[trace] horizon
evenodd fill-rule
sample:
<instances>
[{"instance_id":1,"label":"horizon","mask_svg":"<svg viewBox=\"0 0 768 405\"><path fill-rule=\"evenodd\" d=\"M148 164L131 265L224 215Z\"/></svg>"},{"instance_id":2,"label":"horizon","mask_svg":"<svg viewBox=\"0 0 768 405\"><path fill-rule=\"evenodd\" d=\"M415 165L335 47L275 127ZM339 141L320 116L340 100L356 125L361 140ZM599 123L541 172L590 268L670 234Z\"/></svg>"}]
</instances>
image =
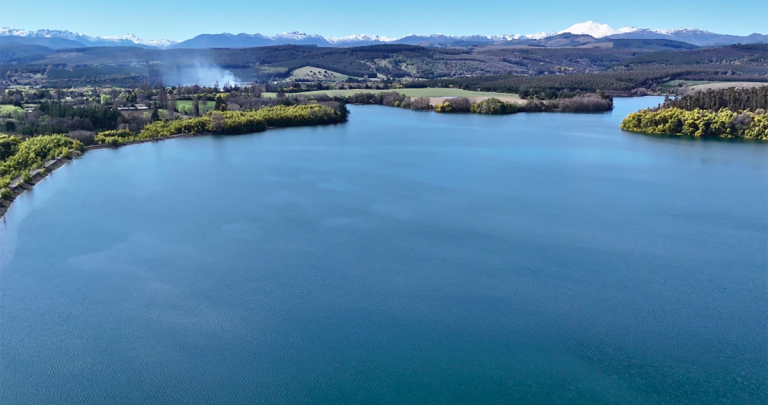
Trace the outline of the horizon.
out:
<instances>
[{"instance_id":1,"label":"horizon","mask_svg":"<svg viewBox=\"0 0 768 405\"><path fill-rule=\"evenodd\" d=\"M491 3L488 8L463 10L459 18L454 11L462 6L457 2L444 3L442 9L436 9L430 4L412 4L396 0L392 8L367 8L344 1L329 8L306 0L300 0L285 22L285 11L276 5L255 5L239 0L229 2L230 7L237 9L238 14L199 23L188 23L199 19L198 12L208 5L176 2L154 3L138 0L132 9L121 10L121 18L116 20L111 16L111 12L92 0L82 0L64 5L47 0L41 0L39 11L31 15L21 3L4 4L0 26L31 31L44 29L75 32L94 37L117 37L133 35L141 39L183 41L202 34L261 34L267 36L294 32L338 38L359 35L399 38L409 35L431 35L439 33L450 36L535 34L561 31L579 22L594 21L615 28L630 27L654 29L698 29L715 33L744 36L756 33L765 34L765 18L768 14L768 4L754 0L737 0L732 9L763 9L763 13L750 13L735 20L721 18L722 5L712 0L699 1L693 9L684 4L652 0L627 16L623 10L637 8L636 2L599 0L586 9L583 5L556 1L557 14L553 15L549 6L546 10L531 4L510 5L500 2ZM142 5L158 11L147 15ZM377 18L359 18L372 13L376 14ZM515 21L522 13L526 18ZM658 8L663 8L665 12L659 15Z\"/></svg>"},{"instance_id":2,"label":"horizon","mask_svg":"<svg viewBox=\"0 0 768 405\"><path fill-rule=\"evenodd\" d=\"M132 32L122 34L102 35L94 35L88 32L69 29L59 29L49 28L29 29L24 27L0 26L0 30L11 30L32 33L39 31L50 31L69 32L74 34L88 36L93 38L112 39L123 39L131 37L144 41L170 41L175 44L203 35L258 35L269 38L292 34L323 38L327 40L338 40L351 39L355 37L367 37L384 42L390 42L411 36L421 36L425 37L434 36L461 37L481 36L489 38L496 36L511 36L532 37L543 34L553 35L557 34L570 33L581 35L591 35L587 33L577 33L570 30L580 25L595 24L613 29L615 32L603 36L608 36L622 33L622 30L629 29L658 31L667 30L698 30L723 35L746 36L755 34L766 35L758 31L743 35L726 32L718 32L696 27L662 27L624 26L620 27L590 20L579 23L575 23L563 29L525 33L519 32L494 32L466 34L455 34L447 32L435 32L431 33L421 32L414 32L398 36L367 32L354 33L340 36L327 35L306 31L295 30L291 31L282 31L274 33L256 32L237 32L233 31L217 32L201 32L190 37L181 39L143 37ZM592 36L600 39L601 35L592 35Z\"/></svg>"}]
</instances>

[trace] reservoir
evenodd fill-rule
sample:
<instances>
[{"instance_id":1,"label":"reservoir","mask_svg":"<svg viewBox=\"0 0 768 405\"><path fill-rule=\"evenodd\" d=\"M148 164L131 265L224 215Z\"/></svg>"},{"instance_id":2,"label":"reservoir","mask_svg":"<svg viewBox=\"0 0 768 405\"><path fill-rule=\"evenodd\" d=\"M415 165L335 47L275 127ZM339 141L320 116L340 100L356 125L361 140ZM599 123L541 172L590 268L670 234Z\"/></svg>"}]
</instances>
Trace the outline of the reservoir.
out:
<instances>
[{"instance_id":1,"label":"reservoir","mask_svg":"<svg viewBox=\"0 0 768 405\"><path fill-rule=\"evenodd\" d=\"M768 144L640 135L619 130L620 120L629 113L662 102L658 97L619 99L611 113L526 113L507 116L426 113L379 106L350 106L350 122L333 126L280 129L252 135L195 137L91 151L57 171L16 200L0 225L0 401L4 404L255 403L288 404L764 404L768 396Z\"/></svg>"}]
</instances>

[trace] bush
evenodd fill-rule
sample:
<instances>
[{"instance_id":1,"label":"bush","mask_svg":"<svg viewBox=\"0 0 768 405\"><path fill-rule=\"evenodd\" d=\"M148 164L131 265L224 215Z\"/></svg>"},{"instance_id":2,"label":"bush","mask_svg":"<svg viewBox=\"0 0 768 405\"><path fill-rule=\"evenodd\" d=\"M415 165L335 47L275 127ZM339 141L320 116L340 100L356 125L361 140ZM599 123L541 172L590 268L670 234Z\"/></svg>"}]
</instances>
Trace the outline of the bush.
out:
<instances>
[{"instance_id":1,"label":"bush","mask_svg":"<svg viewBox=\"0 0 768 405\"><path fill-rule=\"evenodd\" d=\"M0 198L10 198L12 195L13 194L11 190L7 188L4 188L0 189Z\"/></svg>"},{"instance_id":2,"label":"bush","mask_svg":"<svg viewBox=\"0 0 768 405\"><path fill-rule=\"evenodd\" d=\"M446 103L437 104L435 108L435 112L442 113L448 113L453 112L453 107L451 103L449 102L444 102Z\"/></svg>"}]
</instances>

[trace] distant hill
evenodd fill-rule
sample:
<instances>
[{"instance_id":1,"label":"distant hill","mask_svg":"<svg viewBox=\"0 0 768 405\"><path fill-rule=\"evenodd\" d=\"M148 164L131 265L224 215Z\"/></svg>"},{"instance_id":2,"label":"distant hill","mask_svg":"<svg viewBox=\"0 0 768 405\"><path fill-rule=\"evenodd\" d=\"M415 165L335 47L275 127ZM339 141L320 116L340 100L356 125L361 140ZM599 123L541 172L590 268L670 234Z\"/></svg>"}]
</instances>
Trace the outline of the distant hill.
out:
<instances>
[{"instance_id":1,"label":"distant hill","mask_svg":"<svg viewBox=\"0 0 768 405\"><path fill-rule=\"evenodd\" d=\"M768 44L748 44L746 45L734 45L722 47L702 48L677 52L652 52L636 56L623 62L625 66L659 65L674 66L695 66L709 64L717 64L724 67L745 67L750 64L761 65L764 69L768 64ZM763 69L759 71L761 75L765 73Z\"/></svg>"},{"instance_id":2,"label":"distant hill","mask_svg":"<svg viewBox=\"0 0 768 405\"><path fill-rule=\"evenodd\" d=\"M609 38L615 49L638 49L664 51L685 50L689 50L698 48L697 46L686 42L664 39L617 39Z\"/></svg>"},{"instance_id":3,"label":"distant hill","mask_svg":"<svg viewBox=\"0 0 768 405\"><path fill-rule=\"evenodd\" d=\"M27 37L5 36L0 36L0 47L27 45L35 45L47 47L53 49L78 48L85 47L85 44L69 39L52 37Z\"/></svg>"},{"instance_id":4,"label":"distant hill","mask_svg":"<svg viewBox=\"0 0 768 405\"><path fill-rule=\"evenodd\" d=\"M8 64L12 63L17 64L22 64L29 63L40 60L44 58L55 51L54 49L38 45L2 45L0 48L0 64Z\"/></svg>"},{"instance_id":5,"label":"distant hill","mask_svg":"<svg viewBox=\"0 0 768 405\"><path fill-rule=\"evenodd\" d=\"M299 33L290 33L280 34L273 36L266 36L259 34L235 34L223 33L221 34L205 34L199 35L191 39L177 43L170 47L176 49L227 48L241 48L271 46L292 44L293 45L305 45L332 46L334 45L323 37L318 35L310 35Z\"/></svg>"},{"instance_id":6,"label":"distant hill","mask_svg":"<svg viewBox=\"0 0 768 405\"><path fill-rule=\"evenodd\" d=\"M723 45L761 43L768 42L768 35L764 35L755 33L748 36L724 35L696 29L660 30L651 30L644 29L640 30L607 36L610 39L664 39L685 42L700 46L714 46Z\"/></svg>"}]
</instances>

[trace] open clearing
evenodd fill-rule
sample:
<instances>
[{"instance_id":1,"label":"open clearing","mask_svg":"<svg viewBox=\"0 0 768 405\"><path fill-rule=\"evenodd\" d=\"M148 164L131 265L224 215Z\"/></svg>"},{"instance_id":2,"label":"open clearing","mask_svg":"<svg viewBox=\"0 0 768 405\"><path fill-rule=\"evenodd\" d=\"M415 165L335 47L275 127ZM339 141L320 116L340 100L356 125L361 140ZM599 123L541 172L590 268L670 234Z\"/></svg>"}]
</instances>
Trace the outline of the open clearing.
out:
<instances>
[{"instance_id":1,"label":"open clearing","mask_svg":"<svg viewBox=\"0 0 768 405\"><path fill-rule=\"evenodd\" d=\"M418 97L428 97L432 105L444 102L456 97L465 97L475 102L481 101L490 98L497 98L504 101L520 103L524 102L517 94L473 91L469 91L460 89L446 88L410 88L408 89L397 89L385 90L363 89L327 90L288 94L292 95L300 94L305 95L311 95L326 94L330 96L348 96L360 93L376 93L396 91L397 92L413 98ZM277 93L265 93L261 96L270 98L275 97Z\"/></svg>"},{"instance_id":2,"label":"open clearing","mask_svg":"<svg viewBox=\"0 0 768 405\"><path fill-rule=\"evenodd\" d=\"M200 101L199 106L201 115L205 113L214 109L215 105L215 101L211 100L204 101ZM177 109L183 106L188 106L191 108L192 104L192 100L176 100Z\"/></svg>"},{"instance_id":3,"label":"open clearing","mask_svg":"<svg viewBox=\"0 0 768 405\"><path fill-rule=\"evenodd\" d=\"M697 84L690 87L693 90L704 90L711 89L716 90L729 88L733 87L738 88L751 88L764 86L768 85L768 82L708 82L710 83Z\"/></svg>"},{"instance_id":4,"label":"open clearing","mask_svg":"<svg viewBox=\"0 0 768 405\"><path fill-rule=\"evenodd\" d=\"M294 70L288 80L305 80L320 81L335 82L347 80L350 76L328 70L310 66L307 66Z\"/></svg>"},{"instance_id":5,"label":"open clearing","mask_svg":"<svg viewBox=\"0 0 768 405\"><path fill-rule=\"evenodd\" d=\"M738 88L746 88L759 87L768 85L768 82L752 82L708 81L686 80L672 80L659 85L660 87L669 88L675 87L683 85L687 85L689 89L694 91L711 89L716 90L729 88L733 87Z\"/></svg>"}]
</instances>

